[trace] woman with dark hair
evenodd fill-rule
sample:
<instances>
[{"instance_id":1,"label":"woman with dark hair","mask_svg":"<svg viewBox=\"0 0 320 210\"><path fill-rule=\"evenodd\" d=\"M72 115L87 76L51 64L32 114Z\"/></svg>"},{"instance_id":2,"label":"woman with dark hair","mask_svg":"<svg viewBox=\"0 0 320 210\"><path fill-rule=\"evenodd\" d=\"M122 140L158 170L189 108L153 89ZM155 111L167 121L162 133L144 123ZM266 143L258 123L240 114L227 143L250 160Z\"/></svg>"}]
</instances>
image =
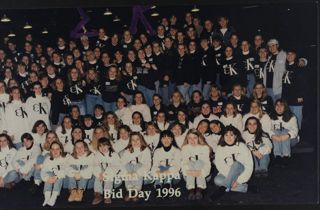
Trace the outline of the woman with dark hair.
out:
<instances>
[{"instance_id":1,"label":"woman with dark hair","mask_svg":"<svg viewBox=\"0 0 320 210\"><path fill-rule=\"evenodd\" d=\"M165 130L160 133L160 140L154 152L153 159L153 165L151 169L151 175L158 178L164 176L166 179L157 179L154 184L156 189L164 187L165 188L171 188L173 184L177 184L180 180L180 173L182 157L181 156L181 152L175 141L173 133L169 130ZM168 178L168 174L175 178L173 179Z\"/></svg>"},{"instance_id":2,"label":"woman with dark hair","mask_svg":"<svg viewBox=\"0 0 320 210\"><path fill-rule=\"evenodd\" d=\"M251 176L253 169L253 162L251 153L241 136L239 130L232 126L226 126L224 134L219 141L217 150L215 154L215 165L218 171L218 175L214 179L214 183L219 187L217 191L215 191L211 197L212 200L215 200L222 196L226 192L232 191L241 192L247 192L248 188L248 182Z\"/></svg>"},{"instance_id":3,"label":"woman with dark hair","mask_svg":"<svg viewBox=\"0 0 320 210\"><path fill-rule=\"evenodd\" d=\"M94 185L94 197L92 202L93 206L98 204L103 200L103 196L107 192L111 192L113 188L114 181L114 177L116 176L119 171L121 167L121 161L119 156L114 150L110 139L106 138L100 138L98 141L98 152L95 153L94 159L93 174L95 178ZM104 204L111 204L111 197L104 197Z\"/></svg>"},{"instance_id":4,"label":"woman with dark hair","mask_svg":"<svg viewBox=\"0 0 320 210\"><path fill-rule=\"evenodd\" d=\"M93 121L94 127L101 126L103 125L103 119L105 112L104 107L102 105L98 104L97 103L94 107Z\"/></svg>"},{"instance_id":5,"label":"woman with dark hair","mask_svg":"<svg viewBox=\"0 0 320 210\"><path fill-rule=\"evenodd\" d=\"M301 129L301 123L303 118L302 114L304 95L304 87L306 83L305 67L301 67L297 58L297 54L295 50L288 50L287 53L286 71L285 72L282 79L282 98L286 100L291 110L295 115L297 119L299 129Z\"/></svg>"},{"instance_id":6,"label":"woman with dark hair","mask_svg":"<svg viewBox=\"0 0 320 210\"><path fill-rule=\"evenodd\" d=\"M94 106L98 104L102 105L103 103L101 96L102 90L102 86L99 75L96 69L88 69L88 71L86 73L86 84L87 82L86 89L86 94L85 98L87 114L89 114L93 115L94 111Z\"/></svg>"},{"instance_id":7,"label":"woman with dark hair","mask_svg":"<svg viewBox=\"0 0 320 210\"><path fill-rule=\"evenodd\" d=\"M43 147L45 140L46 134L48 131L48 130L47 126L43 120L39 120L35 122L31 131L34 139L35 144L41 147Z\"/></svg>"},{"instance_id":8,"label":"woman with dark hair","mask_svg":"<svg viewBox=\"0 0 320 210\"><path fill-rule=\"evenodd\" d=\"M191 122L192 121L201 113L201 108L203 101L203 97L202 93L198 90L196 90L192 92L191 97L191 101L187 104L188 116Z\"/></svg>"},{"instance_id":9,"label":"woman with dark hair","mask_svg":"<svg viewBox=\"0 0 320 210\"><path fill-rule=\"evenodd\" d=\"M153 104L152 108L151 106L150 108L152 120L155 120L155 118L158 112L161 111L167 113L167 109L166 104L165 106L162 102L162 97L158 94L154 94L152 98Z\"/></svg>"},{"instance_id":10,"label":"woman with dark hair","mask_svg":"<svg viewBox=\"0 0 320 210\"><path fill-rule=\"evenodd\" d=\"M152 122L148 122L147 124L146 122L146 132L144 134L144 138L147 144L151 150L151 152L155 152L154 151L159 142L160 134L161 131L160 130L156 123Z\"/></svg>"},{"instance_id":11,"label":"woman with dark hair","mask_svg":"<svg viewBox=\"0 0 320 210\"><path fill-rule=\"evenodd\" d=\"M62 121L61 125L58 128L57 126L56 132L58 137L60 141L63 145L66 152L71 153L72 151L73 150L68 151L66 148L70 147L69 144L72 144L71 139L71 134L73 126L72 123L71 117L67 116L65 116Z\"/></svg>"},{"instance_id":12,"label":"woman with dark hair","mask_svg":"<svg viewBox=\"0 0 320 210\"><path fill-rule=\"evenodd\" d=\"M127 125L121 125L118 130L118 139L114 142L113 147L116 153L117 151L118 155L122 150L126 148L129 142L129 139L131 131L130 127Z\"/></svg>"},{"instance_id":13,"label":"woman with dark hair","mask_svg":"<svg viewBox=\"0 0 320 210\"><path fill-rule=\"evenodd\" d=\"M71 105L76 105L79 107L81 115L83 115L86 113L85 100L84 102L85 97L85 93L86 83L81 77L80 71L76 68L69 69L67 81L69 92L68 90L68 95L71 101Z\"/></svg>"},{"instance_id":14,"label":"woman with dark hair","mask_svg":"<svg viewBox=\"0 0 320 210\"><path fill-rule=\"evenodd\" d=\"M68 95L68 92L66 88L65 89L65 84L63 78L58 78L54 80L53 84L54 88L52 96L51 105L51 121L53 125L55 127L62 123L63 117L67 115L68 113L68 109L71 104L71 101Z\"/></svg>"},{"instance_id":15,"label":"woman with dark hair","mask_svg":"<svg viewBox=\"0 0 320 210\"><path fill-rule=\"evenodd\" d=\"M136 70L132 62L128 61L124 64L123 70L121 71L122 75L121 86L121 90L120 94L125 97L128 103L131 104L133 101L133 96L138 90L138 75L136 74Z\"/></svg>"},{"instance_id":16,"label":"woman with dark hair","mask_svg":"<svg viewBox=\"0 0 320 210\"><path fill-rule=\"evenodd\" d=\"M227 102L225 105L225 106L222 116L221 114L220 120L223 124L225 126L231 125L235 127L241 132L243 131L243 127L242 116L237 111L237 109L234 103L232 102Z\"/></svg>"},{"instance_id":17,"label":"woman with dark hair","mask_svg":"<svg viewBox=\"0 0 320 210\"><path fill-rule=\"evenodd\" d=\"M66 173L65 160L66 160L65 155L63 148L63 146L59 141L55 141L50 144L50 156L46 158L44 162L43 163L41 171L41 179L45 182L43 191L44 193L45 200L44 201L43 206L49 205L50 206L54 206L57 198L60 194Z\"/></svg>"},{"instance_id":18,"label":"woman with dark hair","mask_svg":"<svg viewBox=\"0 0 320 210\"><path fill-rule=\"evenodd\" d=\"M208 144L212 149L214 153L216 152L218 145L218 143L220 139L224 132L224 129L225 127L221 121L217 120L211 120L209 124L209 131L210 135L206 138L206 140Z\"/></svg>"},{"instance_id":19,"label":"woman with dark hair","mask_svg":"<svg viewBox=\"0 0 320 210\"><path fill-rule=\"evenodd\" d=\"M175 122L171 124L168 129L169 130L174 134L175 140L177 144L177 146L181 149L182 146L184 142L188 129L186 129L186 127L182 124L178 122Z\"/></svg>"},{"instance_id":20,"label":"woman with dark hair","mask_svg":"<svg viewBox=\"0 0 320 210\"><path fill-rule=\"evenodd\" d=\"M83 198L83 194L87 186L88 181L91 179L93 170L93 154L89 150L87 143L83 141L76 141L74 145L73 152L68 158L67 163L66 174L68 178L69 184L70 196L69 194L68 202L72 202L74 201L81 202Z\"/></svg>"},{"instance_id":21,"label":"woman with dark hair","mask_svg":"<svg viewBox=\"0 0 320 210\"><path fill-rule=\"evenodd\" d=\"M178 111L183 110L187 110L184 99L182 95L179 91L174 91L171 97L170 103L168 107L168 120L169 122L173 122L177 120Z\"/></svg>"},{"instance_id":22,"label":"woman with dark hair","mask_svg":"<svg viewBox=\"0 0 320 210\"><path fill-rule=\"evenodd\" d=\"M124 176L129 178L125 180L125 184L126 190L136 190L140 192L143 186L144 181L144 176L150 172L151 166L151 152L144 139L142 134L138 132L132 132L130 135L129 143L122 154L120 155L121 157L122 167L120 173ZM128 192L124 199L126 202L131 200L135 202L139 200L139 196L131 196Z\"/></svg>"},{"instance_id":23,"label":"woman with dark hair","mask_svg":"<svg viewBox=\"0 0 320 210\"><path fill-rule=\"evenodd\" d=\"M127 107L127 101L125 97L123 96L119 96L116 102L117 110L115 112L121 124L130 125L132 120L132 114L131 109Z\"/></svg>"},{"instance_id":24,"label":"woman with dark hair","mask_svg":"<svg viewBox=\"0 0 320 210\"><path fill-rule=\"evenodd\" d=\"M159 111L156 116L155 121L154 121L157 126L161 132L162 131L167 130L170 124L167 120L167 117L166 112L162 111Z\"/></svg>"},{"instance_id":25,"label":"woman with dark hair","mask_svg":"<svg viewBox=\"0 0 320 210\"><path fill-rule=\"evenodd\" d=\"M291 153L291 147L295 146L299 142L298 129L297 119L295 115L291 111L287 103L284 99L278 99L275 103L275 109L271 116L271 127L270 136L272 140L273 144L273 152L275 157L276 163L285 166L288 164Z\"/></svg>"},{"instance_id":26,"label":"woman with dark hair","mask_svg":"<svg viewBox=\"0 0 320 210\"><path fill-rule=\"evenodd\" d=\"M101 77L102 85L102 96L103 104L105 111L115 111L116 109L116 100L120 95L120 73L118 69L115 65L113 65L109 67L107 73L106 71L106 75L102 75Z\"/></svg>"},{"instance_id":27,"label":"woman with dark hair","mask_svg":"<svg viewBox=\"0 0 320 210\"><path fill-rule=\"evenodd\" d=\"M14 146L10 137L6 134L1 133L3 134L0 134L0 181L0 188L6 187L5 188L11 189L19 179L17 171L15 170L13 166L12 161L17 152L17 151Z\"/></svg>"},{"instance_id":28,"label":"woman with dark hair","mask_svg":"<svg viewBox=\"0 0 320 210\"><path fill-rule=\"evenodd\" d=\"M207 101L204 101L201 105L201 110L200 114L196 117L195 118L193 122L193 126L196 127L197 127L200 121L204 119L206 119L210 121L213 120L217 120L219 119L216 115L212 114L211 106L210 105Z\"/></svg>"},{"instance_id":29,"label":"woman with dark hair","mask_svg":"<svg viewBox=\"0 0 320 210\"><path fill-rule=\"evenodd\" d=\"M146 123L144 120L143 116L140 112L136 111L137 112L133 112L132 117L132 124L129 125L131 130L135 132L143 132L145 131Z\"/></svg>"},{"instance_id":30,"label":"woman with dark hair","mask_svg":"<svg viewBox=\"0 0 320 210\"><path fill-rule=\"evenodd\" d=\"M82 127L82 121L83 123L82 119L83 115L81 115L80 108L76 105L71 105L70 107L69 114L73 126L77 126Z\"/></svg>"},{"instance_id":31,"label":"woman with dark hair","mask_svg":"<svg viewBox=\"0 0 320 210\"><path fill-rule=\"evenodd\" d=\"M271 142L268 134L262 130L262 126L259 120L255 117L250 117L246 120L245 125L245 129L242 135L243 139L245 140L248 147L252 154L254 161L254 173L257 177L261 176L265 176L264 177L268 175L268 168L269 162L270 160L269 155L271 152L272 148L272 144Z\"/></svg>"},{"instance_id":32,"label":"woman with dark hair","mask_svg":"<svg viewBox=\"0 0 320 210\"><path fill-rule=\"evenodd\" d=\"M177 114L177 118L176 122L178 122L183 125L186 129L190 129L194 128L194 127L193 123L189 120L189 118L187 114L187 110L181 109L183 110L179 110Z\"/></svg>"}]
</instances>

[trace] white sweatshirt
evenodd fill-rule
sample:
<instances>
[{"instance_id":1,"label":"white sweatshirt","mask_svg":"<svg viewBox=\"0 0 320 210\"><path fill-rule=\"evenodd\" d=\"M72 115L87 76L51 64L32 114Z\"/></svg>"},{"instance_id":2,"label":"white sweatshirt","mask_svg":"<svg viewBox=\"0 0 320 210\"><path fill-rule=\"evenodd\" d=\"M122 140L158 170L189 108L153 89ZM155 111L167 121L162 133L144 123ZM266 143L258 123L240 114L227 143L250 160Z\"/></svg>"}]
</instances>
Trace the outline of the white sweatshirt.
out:
<instances>
[{"instance_id":1,"label":"white sweatshirt","mask_svg":"<svg viewBox=\"0 0 320 210\"><path fill-rule=\"evenodd\" d=\"M28 114L29 123L30 127L29 127L31 130L37 120L43 120L46 124L49 130L51 129L51 126L49 118L51 107L51 103L48 97L44 96L38 96L34 97L29 97L26 102L26 110Z\"/></svg>"},{"instance_id":2,"label":"white sweatshirt","mask_svg":"<svg viewBox=\"0 0 320 210\"><path fill-rule=\"evenodd\" d=\"M129 126L132 132L142 132L142 129L140 125L132 124L129 125Z\"/></svg>"},{"instance_id":3,"label":"white sweatshirt","mask_svg":"<svg viewBox=\"0 0 320 210\"><path fill-rule=\"evenodd\" d=\"M134 113L136 111L140 112L143 116L145 122L149 122L153 119L151 119L151 114L149 106L145 104L141 104L139 105L131 105L130 108L131 112Z\"/></svg>"},{"instance_id":4,"label":"white sweatshirt","mask_svg":"<svg viewBox=\"0 0 320 210\"><path fill-rule=\"evenodd\" d=\"M4 94L0 94L0 131L2 134L4 127L4 122L5 109L9 100L9 95L5 93Z\"/></svg>"},{"instance_id":5,"label":"white sweatshirt","mask_svg":"<svg viewBox=\"0 0 320 210\"><path fill-rule=\"evenodd\" d=\"M17 152L14 158L12 163L14 168L17 172L19 169L21 173L28 173L33 167L36 162L38 155L42 154L41 153L41 151L38 145L34 144L33 144L31 148L27 149L26 147L21 147ZM20 166L18 163L18 161L22 161L24 164L24 166Z\"/></svg>"},{"instance_id":6,"label":"white sweatshirt","mask_svg":"<svg viewBox=\"0 0 320 210\"><path fill-rule=\"evenodd\" d=\"M26 111L25 103L24 103L20 101L11 101L13 102L7 104L5 113L4 122L4 130L6 130L7 131L9 136L14 136L13 138L13 142L14 144L19 143L21 142L21 138L22 134L23 134L30 131L28 116L29 116Z\"/></svg>"},{"instance_id":7,"label":"white sweatshirt","mask_svg":"<svg viewBox=\"0 0 320 210\"><path fill-rule=\"evenodd\" d=\"M144 138L148 146L153 150L156 148L159 142L160 138L160 134L158 133L156 133L156 134L152 136L144 134Z\"/></svg>"},{"instance_id":8,"label":"white sweatshirt","mask_svg":"<svg viewBox=\"0 0 320 210\"><path fill-rule=\"evenodd\" d=\"M150 172L151 166L151 152L149 148L146 148L142 151L139 150L141 149L134 149L133 153L130 152L129 149L124 150L124 151L121 155L121 160L122 166L121 173L122 175L126 175L127 173L125 167L126 164L130 163L135 164L138 162L142 164L142 167L137 170L137 175L140 176L144 176L148 173Z\"/></svg>"},{"instance_id":9,"label":"white sweatshirt","mask_svg":"<svg viewBox=\"0 0 320 210\"><path fill-rule=\"evenodd\" d=\"M122 124L126 125L130 125L132 122L132 112L130 108L126 107L124 107L124 108L120 110L121 109L116 110L115 113L119 119L122 123Z\"/></svg>"},{"instance_id":10,"label":"white sweatshirt","mask_svg":"<svg viewBox=\"0 0 320 210\"><path fill-rule=\"evenodd\" d=\"M178 174L181 168L181 166L182 158L180 149L177 148L172 146L170 150L167 152L165 151L163 147L156 149L153 156L153 165L151 171L151 175L153 175L154 176L158 174L155 172L159 171L159 167L161 166L165 166L169 165L170 167L169 171L171 175L172 174Z\"/></svg>"},{"instance_id":11,"label":"white sweatshirt","mask_svg":"<svg viewBox=\"0 0 320 210\"><path fill-rule=\"evenodd\" d=\"M108 132L110 136L111 136L113 140L115 140L119 137L117 137L118 133L118 131L116 130L114 125L109 125L109 131Z\"/></svg>"},{"instance_id":12,"label":"white sweatshirt","mask_svg":"<svg viewBox=\"0 0 320 210\"><path fill-rule=\"evenodd\" d=\"M167 130L170 124L168 122L164 123L160 122L156 122L157 125L161 132L162 131Z\"/></svg>"},{"instance_id":13,"label":"white sweatshirt","mask_svg":"<svg viewBox=\"0 0 320 210\"><path fill-rule=\"evenodd\" d=\"M241 113L240 115L239 113L235 116L237 117L229 116L225 117L224 115L221 115L220 120L224 125L225 126L231 125L235 127L242 133L243 131L243 125Z\"/></svg>"},{"instance_id":14,"label":"white sweatshirt","mask_svg":"<svg viewBox=\"0 0 320 210\"><path fill-rule=\"evenodd\" d=\"M83 130L85 131L85 136L84 140L87 144L91 144L89 143L93 140L92 139L94 128L90 128L92 129L87 129Z\"/></svg>"},{"instance_id":15,"label":"white sweatshirt","mask_svg":"<svg viewBox=\"0 0 320 210\"><path fill-rule=\"evenodd\" d=\"M254 140L256 135L249 133L249 131L244 131L242 135L243 139L245 140L248 147L250 151L257 150L263 155L271 154L272 144L269 138L265 137L262 137L262 143L258 144L256 144Z\"/></svg>"},{"instance_id":16,"label":"white sweatshirt","mask_svg":"<svg viewBox=\"0 0 320 210\"><path fill-rule=\"evenodd\" d=\"M65 178L66 174L66 157L60 157L53 159L50 158L50 156L47 156L42 165L41 174L40 172L41 179L45 182L47 181L49 177L51 177L50 173L52 173L60 179L61 179Z\"/></svg>"},{"instance_id":17,"label":"white sweatshirt","mask_svg":"<svg viewBox=\"0 0 320 210\"><path fill-rule=\"evenodd\" d=\"M212 149L214 153L216 152L218 145L218 143L221 137L221 135L213 134L205 136L206 141L208 144Z\"/></svg>"},{"instance_id":18,"label":"white sweatshirt","mask_svg":"<svg viewBox=\"0 0 320 210\"><path fill-rule=\"evenodd\" d=\"M102 154L101 152L97 151L94 156L94 160L93 175L97 178L99 178L100 174L102 173L105 179L107 179L110 181L116 176L119 171L121 167L121 163L119 155L115 152L111 153L111 157L109 156L109 152L106 154Z\"/></svg>"},{"instance_id":19,"label":"white sweatshirt","mask_svg":"<svg viewBox=\"0 0 320 210\"><path fill-rule=\"evenodd\" d=\"M67 174L65 174L69 177L74 177L74 174L80 172L80 174L81 178L85 179L89 179L92 177L94 162L94 155L92 152L88 157L87 154L85 154L77 158L75 158L71 155L68 156L67 161L67 171L66 169Z\"/></svg>"},{"instance_id":20,"label":"white sweatshirt","mask_svg":"<svg viewBox=\"0 0 320 210\"><path fill-rule=\"evenodd\" d=\"M179 148L181 149L182 146L185 140L186 136L186 135L188 131L186 130L183 134L177 137L175 137L175 140Z\"/></svg>"},{"instance_id":21,"label":"white sweatshirt","mask_svg":"<svg viewBox=\"0 0 320 210\"><path fill-rule=\"evenodd\" d=\"M204 166L201 170L201 177L207 177L210 173L211 168L210 157L210 150L208 146L206 145L197 145L193 146L189 144L187 144L182 147L182 165L181 163L182 172L186 177L187 175L187 171L190 170L188 165L189 161L196 160L201 160L204 162Z\"/></svg>"},{"instance_id":22,"label":"white sweatshirt","mask_svg":"<svg viewBox=\"0 0 320 210\"><path fill-rule=\"evenodd\" d=\"M207 118L206 118L201 114L196 117L195 118L193 122L194 129L195 127L196 129L200 121L204 119L208 119L210 121L215 120L219 120L219 118L215 115L211 113L209 117Z\"/></svg>"},{"instance_id":23,"label":"white sweatshirt","mask_svg":"<svg viewBox=\"0 0 320 210\"><path fill-rule=\"evenodd\" d=\"M129 142L129 139L123 140L124 139L119 139L115 141L112 146L113 146L113 148L117 154L118 153L121 152L124 148L125 150L125 146L126 148Z\"/></svg>"},{"instance_id":24,"label":"white sweatshirt","mask_svg":"<svg viewBox=\"0 0 320 210\"><path fill-rule=\"evenodd\" d=\"M62 132L62 127L60 126L56 129L56 133L60 141L63 145L64 149L64 151L71 154L72 152L73 146L72 142L72 138L71 134L72 128L70 129L66 129L66 133L64 135Z\"/></svg>"},{"instance_id":25,"label":"white sweatshirt","mask_svg":"<svg viewBox=\"0 0 320 210\"><path fill-rule=\"evenodd\" d=\"M285 122L282 120L282 116L279 116L277 120L271 120L271 126L270 137L273 135L275 135L275 130L285 129L289 130L288 132L290 136L290 140L291 139L298 137L299 140L298 134L299 128L298 130L297 120L296 116L293 115L291 119L287 122Z\"/></svg>"},{"instance_id":26,"label":"white sweatshirt","mask_svg":"<svg viewBox=\"0 0 320 210\"><path fill-rule=\"evenodd\" d=\"M7 147L3 148L1 148L0 155L0 177L4 178L10 171L14 170L12 162L14 157L16 154L16 149L14 148L9 149L8 145Z\"/></svg>"},{"instance_id":27,"label":"white sweatshirt","mask_svg":"<svg viewBox=\"0 0 320 210\"><path fill-rule=\"evenodd\" d=\"M243 124L245 127L246 120L250 117L256 117L260 122L262 126L263 131L269 134L270 134L271 126L271 120L268 114L263 114L260 120L259 115L260 114L254 114L256 115L249 113L248 113L243 116Z\"/></svg>"},{"instance_id":28,"label":"white sweatshirt","mask_svg":"<svg viewBox=\"0 0 320 210\"><path fill-rule=\"evenodd\" d=\"M41 137L40 135L36 133L32 133L32 137L34 138L34 143L39 146L41 145L42 149L43 148L45 141L46 137L46 133L44 133Z\"/></svg>"},{"instance_id":29,"label":"white sweatshirt","mask_svg":"<svg viewBox=\"0 0 320 210\"><path fill-rule=\"evenodd\" d=\"M252 155L246 144L242 143L236 143L235 145L229 146L223 146L223 147L219 145L215 154L215 164L217 169L219 173L226 177L228 177L227 176L234 161L238 161L239 162L244 166L244 170L240 175L236 181L240 184L245 183L249 180L253 171L253 162Z\"/></svg>"}]
</instances>

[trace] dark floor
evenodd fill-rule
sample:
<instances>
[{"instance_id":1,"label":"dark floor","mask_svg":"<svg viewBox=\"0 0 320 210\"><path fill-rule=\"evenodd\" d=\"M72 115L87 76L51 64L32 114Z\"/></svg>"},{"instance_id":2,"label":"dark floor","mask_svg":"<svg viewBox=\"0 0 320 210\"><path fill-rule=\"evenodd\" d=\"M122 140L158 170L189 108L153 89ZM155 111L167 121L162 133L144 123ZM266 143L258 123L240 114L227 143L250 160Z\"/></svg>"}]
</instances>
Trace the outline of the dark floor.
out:
<instances>
[{"instance_id":1,"label":"dark floor","mask_svg":"<svg viewBox=\"0 0 320 210\"><path fill-rule=\"evenodd\" d=\"M298 149L293 155L288 167L284 168L275 167L271 164L269 172L269 177L265 178L257 178L253 177L250 184L258 187L259 193L254 193L250 192L246 193L236 193L232 192L228 193L218 201L214 202L209 202L207 196L211 194L216 188L211 180L205 193L204 201L196 202L186 201L187 193L184 187L184 182L180 183L182 191L181 198L155 198L154 190L151 197L148 202L134 203L126 203L121 199L113 200L112 207L145 206L191 206L196 205L198 210L199 205L204 207L210 205L237 205L266 204L311 204L316 202L316 157L315 152L312 152ZM27 189L30 185L22 181L12 190L0 189L0 209L13 208L26 208L24 209L39 208L42 206L43 198L42 189L37 192L33 196ZM83 203L73 203L71 204L67 202L68 195L68 191L64 189L58 199L55 208L85 208L92 207L91 203L93 195L92 190L86 191ZM153 186L147 186L144 190L151 190ZM102 203L99 207L104 207Z\"/></svg>"}]
</instances>

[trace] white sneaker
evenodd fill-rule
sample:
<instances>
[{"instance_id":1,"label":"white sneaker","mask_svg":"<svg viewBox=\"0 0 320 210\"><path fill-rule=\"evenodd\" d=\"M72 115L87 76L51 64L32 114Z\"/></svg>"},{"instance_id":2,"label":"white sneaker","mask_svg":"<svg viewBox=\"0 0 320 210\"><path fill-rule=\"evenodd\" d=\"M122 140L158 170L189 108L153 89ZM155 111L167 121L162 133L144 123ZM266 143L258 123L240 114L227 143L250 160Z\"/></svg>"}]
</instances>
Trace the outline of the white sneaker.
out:
<instances>
[{"instance_id":1,"label":"white sneaker","mask_svg":"<svg viewBox=\"0 0 320 210\"><path fill-rule=\"evenodd\" d=\"M50 206L54 206L57 198L58 196L58 192L52 192L52 195L50 199L47 204Z\"/></svg>"},{"instance_id":2,"label":"white sneaker","mask_svg":"<svg viewBox=\"0 0 320 210\"><path fill-rule=\"evenodd\" d=\"M45 198L44 203L41 205L43 206L47 205L50 199L51 192L45 192L44 194Z\"/></svg>"}]
</instances>

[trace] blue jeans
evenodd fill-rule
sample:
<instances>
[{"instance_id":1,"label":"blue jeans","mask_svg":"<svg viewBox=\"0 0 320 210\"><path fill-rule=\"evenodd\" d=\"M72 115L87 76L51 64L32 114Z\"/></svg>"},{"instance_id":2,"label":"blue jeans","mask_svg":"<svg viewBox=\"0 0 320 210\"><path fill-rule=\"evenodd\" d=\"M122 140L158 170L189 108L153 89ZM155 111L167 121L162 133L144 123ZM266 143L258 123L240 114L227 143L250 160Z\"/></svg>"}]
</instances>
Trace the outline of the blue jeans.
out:
<instances>
[{"instance_id":1,"label":"blue jeans","mask_svg":"<svg viewBox=\"0 0 320 210\"><path fill-rule=\"evenodd\" d=\"M63 180L65 179L57 179L55 183L52 184L45 182L43 191L44 193L50 191L48 192L54 191L60 193L63 183Z\"/></svg>"},{"instance_id":2,"label":"blue jeans","mask_svg":"<svg viewBox=\"0 0 320 210\"><path fill-rule=\"evenodd\" d=\"M204 100L208 100L209 98L210 91L211 85L212 84L206 84L206 82L203 86L202 92Z\"/></svg>"},{"instance_id":3,"label":"blue jeans","mask_svg":"<svg viewBox=\"0 0 320 210\"><path fill-rule=\"evenodd\" d=\"M68 186L69 184L69 189L86 189L88 181L89 181L89 179L85 179L81 178L80 180L74 180L76 179L72 177L68 177L68 182L69 180Z\"/></svg>"},{"instance_id":4,"label":"blue jeans","mask_svg":"<svg viewBox=\"0 0 320 210\"><path fill-rule=\"evenodd\" d=\"M125 94L124 93L124 97L125 97L127 101L127 105L133 104L132 103L133 99L133 95Z\"/></svg>"},{"instance_id":5,"label":"blue jeans","mask_svg":"<svg viewBox=\"0 0 320 210\"><path fill-rule=\"evenodd\" d=\"M154 85L155 83L155 93L159 94L159 90L160 82L158 79L157 81L155 81Z\"/></svg>"},{"instance_id":6,"label":"blue jeans","mask_svg":"<svg viewBox=\"0 0 320 210\"><path fill-rule=\"evenodd\" d=\"M19 176L18 173L14 170L11 171L7 173L7 174L3 179L4 184L12 182L16 182L16 184L19 180Z\"/></svg>"},{"instance_id":7,"label":"blue jeans","mask_svg":"<svg viewBox=\"0 0 320 210\"><path fill-rule=\"evenodd\" d=\"M72 100L71 105L77 105L79 108L80 109L80 113L81 115L85 115L86 114L86 110L85 101L83 100L81 101L73 101Z\"/></svg>"},{"instance_id":8,"label":"blue jeans","mask_svg":"<svg viewBox=\"0 0 320 210\"><path fill-rule=\"evenodd\" d=\"M197 187L202 189L206 189L207 186L206 181L206 177L200 176L196 177L190 176L185 176L186 186L186 187L189 191L191 189L195 189L195 184L197 184ZM188 162L188 166L189 170L201 170L204 166L204 162L201 160L196 160L192 161L192 160Z\"/></svg>"},{"instance_id":9,"label":"blue jeans","mask_svg":"<svg viewBox=\"0 0 320 210\"><path fill-rule=\"evenodd\" d=\"M147 105L150 107L153 105L152 98L155 93L155 90L149 89L144 86L140 85L138 85L138 90L142 92L146 100Z\"/></svg>"},{"instance_id":10,"label":"blue jeans","mask_svg":"<svg viewBox=\"0 0 320 210\"><path fill-rule=\"evenodd\" d=\"M180 182L181 179L175 179L177 178L169 179L167 176L163 179L156 179L154 184L155 188L157 186L162 186L164 184L169 184L171 186L176 184ZM160 172L168 171L170 168L170 166L160 166L159 168Z\"/></svg>"},{"instance_id":11,"label":"blue jeans","mask_svg":"<svg viewBox=\"0 0 320 210\"><path fill-rule=\"evenodd\" d=\"M189 103L190 99L189 91L191 87L190 85L184 86L186 85L178 85L177 88L182 95L187 105Z\"/></svg>"},{"instance_id":12,"label":"blue jeans","mask_svg":"<svg viewBox=\"0 0 320 210\"><path fill-rule=\"evenodd\" d=\"M266 88L267 92L267 93L273 100L274 103L276 100L281 98L281 94L276 94L276 96L273 92L273 89L271 88Z\"/></svg>"},{"instance_id":13,"label":"blue jeans","mask_svg":"<svg viewBox=\"0 0 320 210\"><path fill-rule=\"evenodd\" d=\"M18 150L22 147L22 142L18 142L20 143L14 144L14 145L17 151Z\"/></svg>"},{"instance_id":14,"label":"blue jeans","mask_svg":"<svg viewBox=\"0 0 320 210\"><path fill-rule=\"evenodd\" d=\"M297 118L298 128L301 129L301 125L303 117L303 115L302 110L303 106L289 106L291 111L295 114L296 118Z\"/></svg>"},{"instance_id":15,"label":"blue jeans","mask_svg":"<svg viewBox=\"0 0 320 210\"><path fill-rule=\"evenodd\" d=\"M103 194L104 192L104 190L110 190L110 192L113 188L113 181L100 181L98 177L95 177L94 186L94 192L99 192L97 193Z\"/></svg>"},{"instance_id":16,"label":"blue jeans","mask_svg":"<svg viewBox=\"0 0 320 210\"><path fill-rule=\"evenodd\" d=\"M36 163L39 164L43 164L44 161L47 156L49 156L49 154L44 155L40 154L37 158L37 159ZM41 182L42 180L40 175L41 171L42 170L36 170L35 168L34 173L34 180L39 180Z\"/></svg>"},{"instance_id":17,"label":"blue jeans","mask_svg":"<svg viewBox=\"0 0 320 210\"><path fill-rule=\"evenodd\" d=\"M272 140L273 144L273 150L274 156L280 156L282 157L287 156L291 156L291 139L289 139L285 141L276 141ZM281 130L275 130L275 135L284 135L288 134L288 130L287 129L283 129Z\"/></svg>"},{"instance_id":18,"label":"blue jeans","mask_svg":"<svg viewBox=\"0 0 320 210\"><path fill-rule=\"evenodd\" d=\"M263 171L261 170L267 171L268 169L268 167L270 160L269 154L265 155L263 155L261 159L259 159L255 156L252 157L254 157L254 161L255 171Z\"/></svg>"},{"instance_id":19,"label":"blue jeans","mask_svg":"<svg viewBox=\"0 0 320 210\"><path fill-rule=\"evenodd\" d=\"M113 113L116 109L116 102L104 102L103 100L103 106L105 110L105 112L112 111Z\"/></svg>"},{"instance_id":20,"label":"blue jeans","mask_svg":"<svg viewBox=\"0 0 320 210\"><path fill-rule=\"evenodd\" d=\"M228 174L226 178L223 174L218 174L214 179L214 183L218 186L223 186L227 188L226 191L230 191L243 192L247 192L248 185L245 183L239 184L235 189L231 189L233 184L238 178L244 170L244 166L240 163L241 162L235 161L232 165Z\"/></svg>"},{"instance_id":21,"label":"blue jeans","mask_svg":"<svg viewBox=\"0 0 320 210\"><path fill-rule=\"evenodd\" d=\"M86 94L85 100L86 102L86 108L87 114L93 115L94 113L94 108L96 104L98 104L102 105L103 103L101 96L102 95L98 95Z\"/></svg>"},{"instance_id":22,"label":"blue jeans","mask_svg":"<svg viewBox=\"0 0 320 210\"><path fill-rule=\"evenodd\" d=\"M126 190L127 189L135 189L139 191L142 189L143 181L143 177L138 176L137 179L130 179L125 181ZM129 163L125 165L125 170L129 173L135 173L138 169L142 167L142 165L141 163L131 164L133 163Z\"/></svg>"},{"instance_id":23,"label":"blue jeans","mask_svg":"<svg viewBox=\"0 0 320 210\"><path fill-rule=\"evenodd\" d=\"M174 83L170 82L169 82L168 86L160 87L159 90L159 94L161 95L163 104L165 104L167 107L170 103L170 100L171 96L174 91L175 86Z\"/></svg>"},{"instance_id":24,"label":"blue jeans","mask_svg":"<svg viewBox=\"0 0 320 210\"><path fill-rule=\"evenodd\" d=\"M255 82L255 77L253 73L249 73L251 74L247 74L247 82L248 80L247 89L247 97L250 97L253 91L253 89Z\"/></svg>"},{"instance_id":25,"label":"blue jeans","mask_svg":"<svg viewBox=\"0 0 320 210\"><path fill-rule=\"evenodd\" d=\"M31 177L35 175L34 174L35 171L33 167L28 173L26 176L21 176L21 175L19 176L20 180L19 181L22 179L24 179L26 181L30 181ZM25 162L21 160L17 160L17 162L21 167L25 165Z\"/></svg>"}]
</instances>

